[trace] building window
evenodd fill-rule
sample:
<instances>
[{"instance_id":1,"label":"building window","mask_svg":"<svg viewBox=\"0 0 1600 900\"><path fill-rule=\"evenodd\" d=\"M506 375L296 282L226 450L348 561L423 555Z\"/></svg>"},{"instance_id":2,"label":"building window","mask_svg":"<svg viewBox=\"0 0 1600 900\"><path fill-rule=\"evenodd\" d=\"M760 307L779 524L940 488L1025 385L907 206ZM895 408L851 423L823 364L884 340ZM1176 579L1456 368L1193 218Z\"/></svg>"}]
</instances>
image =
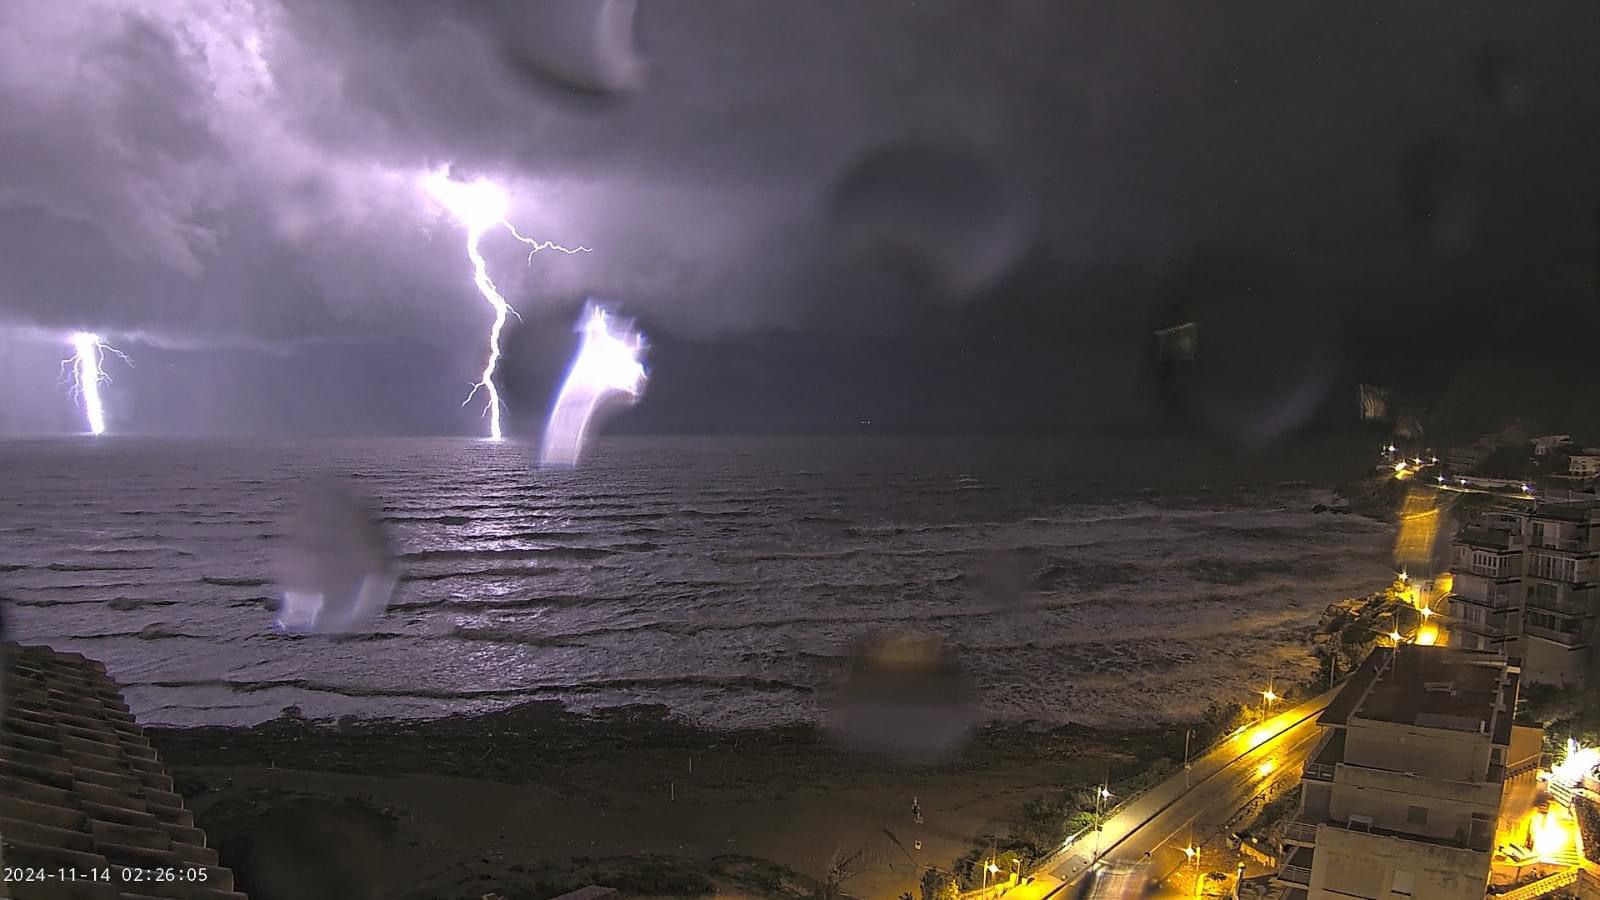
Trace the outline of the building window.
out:
<instances>
[{"instance_id":1,"label":"building window","mask_svg":"<svg viewBox=\"0 0 1600 900\"><path fill-rule=\"evenodd\" d=\"M1530 556L1530 566L1533 576L1572 583L1576 581L1576 563L1574 559L1555 557L1539 554Z\"/></svg>"},{"instance_id":2,"label":"building window","mask_svg":"<svg viewBox=\"0 0 1600 900\"><path fill-rule=\"evenodd\" d=\"M1408 806L1406 820L1408 824L1412 825L1421 826L1426 825L1428 816L1428 808L1419 806Z\"/></svg>"},{"instance_id":3,"label":"building window","mask_svg":"<svg viewBox=\"0 0 1600 900\"><path fill-rule=\"evenodd\" d=\"M1525 613L1525 624L1535 627L1567 634L1577 634L1579 625L1578 620L1568 617L1530 610Z\"/></svg>"},{"instance_id":4,"label":"building window","mask_svg":"<svg viewBox=\"0 0 1600 900\"><path fill-rule=\"evenodd\" d=\"M1414 872L1397 870L1393 873L1391 893L1410 897L1414 890Z\"/></svg>"},{"instance_id":5,"label":"building window","mask_svg":"<svg viewBox=\"0 0 1600 900\"><path fill-rule=\"evenodd\" d=\"M1557 604L1559 599L1559 590L1556 585L1543 582L1535 582L1528 587L1528 602L1539 605L1552 606Z\"/></svg>"}]
</instances>

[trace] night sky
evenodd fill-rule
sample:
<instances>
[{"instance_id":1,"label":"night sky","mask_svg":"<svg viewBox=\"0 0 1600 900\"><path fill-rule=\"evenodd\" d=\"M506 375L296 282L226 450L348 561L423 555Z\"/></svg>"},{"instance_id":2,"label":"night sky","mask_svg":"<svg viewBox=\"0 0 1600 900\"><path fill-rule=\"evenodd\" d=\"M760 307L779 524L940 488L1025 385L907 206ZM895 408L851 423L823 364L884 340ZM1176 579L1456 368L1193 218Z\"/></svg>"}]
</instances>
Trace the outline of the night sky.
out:
<instances>
[{"instance_id":1,"label":"night sky","mask_svg":"<svg viewBox=\"0 0 1600 900\"><path fill-rule=\"evenodd\" d=\"M481 434L475 407L458 406L482 364L489 311L472 287L462 231L417 186L431 169L496 180L515 197L511 219L526 235L593 247L592 254L534 256L503 235L484 243L493 276L525 320L509 331L503 381L508 433L536 434L575 339L571 325L587 297L612 303L650 336L652 383L642 403L611 424L618 431L718 432L856 429L1022 431L1186 424L1254 445L1355 418L1354 384L1370 380L1441 416L1534 395L1555 409L1585 410L1600 313L1600 5L1593 3L1129 3L659 0L655 2L434 2L430 0L8 0L0 15L0 436L75 431L82 422L56 371L71 330L96 330L130 353L134 368L112 366L106 401L114 432L163 434ZM1189 321L1199 326L1196 359L1177 368L1157 362L1152 330Z\"/></svg>"}]
</instances>

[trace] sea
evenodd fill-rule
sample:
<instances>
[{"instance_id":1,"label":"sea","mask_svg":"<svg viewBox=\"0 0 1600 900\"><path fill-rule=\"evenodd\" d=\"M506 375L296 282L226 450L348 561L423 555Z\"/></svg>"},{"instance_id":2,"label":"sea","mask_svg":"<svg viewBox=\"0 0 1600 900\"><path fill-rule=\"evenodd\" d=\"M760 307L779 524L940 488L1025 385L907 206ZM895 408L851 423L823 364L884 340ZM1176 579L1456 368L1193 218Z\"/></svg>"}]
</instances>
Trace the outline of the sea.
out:
<instances>
[{"instance_id":1,"label":"sea","mask_svg":"<svg viewBox=\"0 0 1600 900\"><path fill-rule=\"evenodd\" d=\"M982 719L1134 728L1194 716L1215 699L1243 699L1270 681L1313 675L1307 635L1329 602L1377 590L1392 577L1393 527L1354 515L1315 513L1337 479L1363 468L1363 446L1321 440L1243 457L1204 443L1156 438L762 437L619 437L602 440L578 470L540 470L533 445L457 438L251 442L99 437L0 443L0 603L13 637L103 660L145 724L256 724L295 706L306 718L427 718L551 699L578 710L639 703L663 704L675 715L716 729L818 720L864 641L901 634L935 638L958 658ZM295 492L330 479L366 496L396 555L400 580L385 614L352 635L299 635L276 629L275 557Z\"/></svg>"}]
</instances>

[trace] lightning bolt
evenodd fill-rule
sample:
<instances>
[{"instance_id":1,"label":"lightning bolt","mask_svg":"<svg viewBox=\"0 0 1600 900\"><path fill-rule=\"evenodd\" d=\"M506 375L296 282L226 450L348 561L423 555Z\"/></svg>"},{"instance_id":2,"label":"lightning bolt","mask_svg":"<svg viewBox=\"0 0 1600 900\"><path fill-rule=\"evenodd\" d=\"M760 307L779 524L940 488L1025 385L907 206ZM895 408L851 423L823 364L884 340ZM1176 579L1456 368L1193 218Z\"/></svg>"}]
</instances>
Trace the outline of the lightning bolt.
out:
<instances>
[{"instance_id":1,"label":"lightning bolt","mask_svg":"<svg viewBox=\"0 0 1600 900\"><path fill-rule=\"evenodd\" d=\"M503 189L486 179L463 182L453 180L443 171L429 173L423 180L424 190L454 216L467 229L467 255L472 264L474 284L493 310L494 316L488 336L489 354L479 380L474 383L462 406L469 404L481 389L486 395L485 415L489 418L490 441L502 441L501 414L502 403L494 378L501 356L501 338L508 316L519 316L493 283L480 247L483 237L492 229L503 228L516 240L530 247L528 261L531 266L533 254L545 250L555 250L568 255L591 252L586 246L568 247L548 241L536 240L522 235L507 219L509 199Z\"/></svg>"},{"instance_id":2,"label":"lightning bolt","mask_svg":"<svg viewBox=\"0 0 1600 900\"><path fill-rule=\"evenodd\" d=\"M103 434L106 429L104 409L100 385L112 381L102 368L104 353L110 352L131 366L131 362L125 354L106 343L99 335L88 332L76 332L68 339L75 351L73 356L62 361L63 377L70 380L71 394L74 398L82 398L89 432L95 435Z\"/></svg>"}]
</instances>

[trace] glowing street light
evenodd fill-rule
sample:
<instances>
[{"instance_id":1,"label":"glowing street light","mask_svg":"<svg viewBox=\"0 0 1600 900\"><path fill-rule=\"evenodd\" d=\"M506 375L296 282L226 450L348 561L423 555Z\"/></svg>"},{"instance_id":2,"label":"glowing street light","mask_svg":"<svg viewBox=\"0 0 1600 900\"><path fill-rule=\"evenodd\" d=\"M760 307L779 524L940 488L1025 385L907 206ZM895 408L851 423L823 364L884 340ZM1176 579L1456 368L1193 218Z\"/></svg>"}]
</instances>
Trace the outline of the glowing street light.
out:
<instances>
[{"instance_id":1,"label":"glowing street light","mask_svg":"<svg viewBox=\"0 0 1600 900\"><path fill-rule=\"evenodd\" d=\"M1279 695L1277 695L1270 685L1267 689L1258 692L1263 698L1262 714L1264 718L1270 715L1270 708L1272 703L1279 699Z\"/></svg>"},{"instance_id":2,"label":"glowing street light","mask_svg":"<svg viewBox=\"0 0 1600 900\"><path fill-rule=\"evenodd\" d=\"M1424 620L1431 618L1434 614L1433 610L1427 606L1419 607L1419 613Z\"/></svg>"},{"instance_id":3,"label":"glowing street light","mask_svg":"<svg viewBox=\"0 0 1600 900\"><path fill-rule=\"evenodd\" d=\"M1401 634L1398 630L1394 630L1389 633L1388 637L1397 645L1398 645L1402 642L1403 638Z\"/></svg>"},{"instance_id":4,"label":"glowing street light","mask_svg":"<svg viewBox=\"0 0 1600 900\"><path fill-rule=\"evenodd\" d=\"M1194 892L1196 897L1200 896L1201 890L1200 853L1200 847L1191 845L1183 848L1186 858L1194 863L1195 871L1195 883Z\"/></svg>"}]
</instances>

